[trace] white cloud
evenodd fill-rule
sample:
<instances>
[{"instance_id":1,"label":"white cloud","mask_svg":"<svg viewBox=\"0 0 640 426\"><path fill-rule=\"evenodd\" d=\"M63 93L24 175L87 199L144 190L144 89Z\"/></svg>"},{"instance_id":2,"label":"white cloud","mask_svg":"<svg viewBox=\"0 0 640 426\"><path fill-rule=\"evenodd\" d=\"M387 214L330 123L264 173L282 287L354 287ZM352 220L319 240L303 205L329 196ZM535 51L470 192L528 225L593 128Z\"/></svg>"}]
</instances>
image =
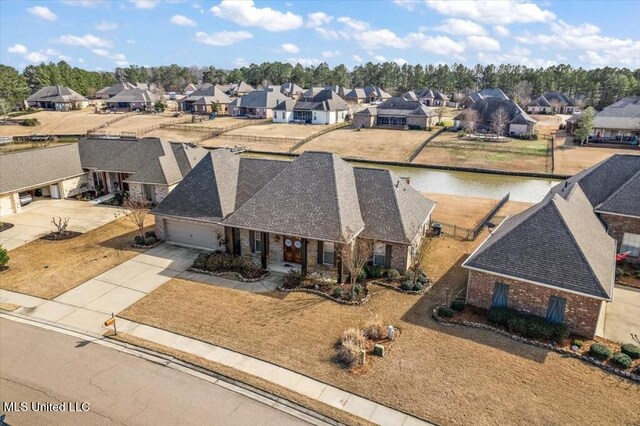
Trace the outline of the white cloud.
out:
<instances>
[{"instance_id":1,"label":"white cloud","mask_svg":"<svg viewBox=\"0 0 640 426\"><path fill-rule=\"evenodd\" d=\"M475 50L488 51L495 51L500 50L500 43L496 40L492 38L487 36L473 35L466 38L466 46L470 48Z\"/></svg>"},{"instance_id":2,"label":"white cloud","mask_svg":"<svg viewBox=\"0 0 640 426\"><path fill-rule=\"evenodd\" d=\"M363 61L362 57L359 55L353 55L352 58L356 63L362 63Z\"/></svg>"},{"instance_id":3,"label":"white cloud","mask_svg":"<svg viewBox=\"0 0 640 426\"><path fill-rule=\"evenodd\" d=\"M393 32L387 29L380 29L378 30L363 31L354 34L353 36L364 49L371 50L387 47L402 49L409 47L409 41L398 36Z\"/></svg>"},{"instance_id":4,"label":"white cloud","mask_svg":"<svg viewBox=\"0 0 640 426\"><path fill-rule=\"evenodd\" d=\"M338 17L337 22L345 24L348 28L354 31L364 31L370 28L369 23L363 21L348 17Z\"/></svg>"},{"instance_id":5,"label":"white cloud","mask_svg":"<svg viewBox=\"0 0 640 426\"><path fill-rule=\"evenodd\" d=\"M318 59L314 58L290 58L289 57L288 62L295 65L299 63L303 66L315 66L321 63L322 62Z\"/></svg>"},{"instance_id":6,"label":"white cloud","mask_svg":"<svg viewBox=\"0 0 640 426\"><path fill-rule=\"evenodd\" d=\"M483 64L503 64L524 65L530 67L537 68L541 67L544 68L558 64L555 61L541 58L531 58L531 50L518 46L514 46L509 52L498 54L487 54L483 52L478 52L477 57L478 61Z\"/></svg>"},{"instance_id":7,"label":"white cloud","mask_svg":"<svg viewBox=\"0 0 640 426\"><path fill-rule=\"evenodd\" d=\"M320 26L328 24L333 20L333 17L323 12L316 12L307 14L307 22L306 26L310 28L320 27Z\"/></svg>"},{"instance_id":8,"label":"white cloud","mask_svg":"<svg viewBox=\"0 0 640 426\"><path fill-rule=\"evenodd\" d=\"M158 0L129 0L130 3L134 4L135 8L140 9L153 9L157 6Z\"/></svg>"},{"instance_id":9,"label":"white cloud","mask_svg":"<svg viewBox=\"0 0 640 426\"><path fill-rule=\"evenodd\" d=\"M418 2L415 0L394 0L393 2L397 5L410 11L413 11L415 8L415 4Z\"/></svg>"},{"instance_id":10,"label":"white cloud","mask_svg":"<svg viewBox=\"0 0 640 426\"><path fill-rule=\"evenodd\" d=\"M500 36L503 37L509 36L510 34L510 32L508 28L504 26L500 25L498 25L493 27L495 33Z\"/></svg>"},{"instance_id":11,"label":"white cloud","mask_svg":"<svg viewBox=\"0 0 640 426\"><path fill-rule=\"evenodd\" d=\"M379 62L386 62L386 58L384 56L380 55L377 55L373 57L373 59Z\"/></svg>"},{"instance_id":12,"label":"white cloud","mask_svg":"<svg viewBox=\"0 0 640 426\"><path fill-rule=\"evenodd\" d=\"M170 18L170 23L175 25L182 26L190 26L194 27L197 26L197 23L183 15L175 15Z\"/></svg>"},{"instance_id":13,"label":"white cloud","mask_svg":"<svg viewBox=\"0 0 640 426\"><path fill-rule=\"evenodd\" d=\"M108 50L104 49L100 49L96 48L97 49L92 49L92 52L97 55L99 56L108 57L110 56L110 52Z\"/></svg>"},{"instance_id":14,"label":"white cloud","mask_svg":"<svg viewBox=\"0 0 640 426\"><path fill-rule=\"evenodd\" d=\"M136 41L132 39L127 39L126 42L128 44L135 45L136 43Z\"/></svg>"},{"instance_id":15,"label":"white cloud","mask_svg":"<svg viewBox=\"0 0 640 426\"><path fill-rule=\"evenodd\" d=\"M86 61L82 58L78 58L78 62L81 64L84 64L85 62Z\"/></svg>"},{"instance_id":16,"label":"white cloud","mask_svg":"<svg viewBox=\"0 0 640 426\"><path fill-rule=\"evenodd\" d=\"M46 55L51 56L56 56L61 55L61 53L54 49L48 48L46 49L42 49L40 52Z\"/></svg>"},{"instance_id":17,"label":"white cloud","mask_svg":"<svg viewBox=\"0 0 640 426\"><path fill-rule=\"evenodd\" d=\"M524 1L514 0L495 1L493 0L462 0L452 1L426 0L426 5L441 14L448 16L453 16L461 18L467 18L475 21L499 24L545 22L555 20L556 16L552 12L542 9L534 3Z\"/></svg>"},{"instance_id":18,"label":"white cloud","mask_svg":"<svg viewBox=\"0 0 640 426\"><path fill-rule=\"evenodd\" d=\"M103 21L96 25L95 29L98 31L112 31L118 29L118 24L114 22L109 22Z\"/></svg>"},{"instance_id":19,"label":"white cloud","mask_svg":"<svg viewBox=\"0 0 640 426\"><path fill-rule=\"evenodd\" d=\"M242 41L253 38L253 36L251 33L244 31L223 31L209 34L204 32L200 32L196 33L196 40L201 43L213 46L229 46Z\"/></svg>"},{"instance_id":20,"label":"white cloud","mask_svg":"<svg viewBox=\"0 0 640 426\"><path fill-rule=\"evenodd\" d=\"M233 64L237 67L244 67L250 64L243 58L236 58L233 62Z\"/></svg>"},{"instance_id":21,"label":"white cloud","mask_svg":"<svg viewBox=\"0 0 640 426\"><path fill-rule=\"evenodd\" d=\"M445 36L430 36L420 33L411 33L408 37L416 46L427 52L442 55L446 55L448 54L453 56L462 54L465 50L465 46L464 42L455 41Z\"/></svg>"},{"instance_id":22,"label":"white cloud","mask_svg":"<svg viewBox=\"0 0 640 426\"><path fill-rule=\"evenodd\" d=\"M400 66L404 65L408 63L408 61L402 58L393 58L395 59L391 60Z\"/></svg>"},{"instance_id":23,"label":"white cloud","mask_svg":"<svg viewBox=\"0 0 640 426\"><path fill-rule=\"evenodd\" d=\"M46 7L42 6L27 7L27 11L31 14L41 19L52 22L57 20L57 15L50 10Z\"/></svg>"},{"instance_id":24,"label":"white cloud","mask_svg":"<svg viewBox=\"0 0 640 426\"><path fill-rule=\"evenodd\" d=\"M333 51L328 50L330 51L324 51L322 52L322 56L325 58L329 58L338 56L341 54L340 51L335 50Z\"/></svg>"},{"instance_id":25,"label":"white cloud","mask_svg":"<svg viewBox=\"0 0 640 426\"><path fill-rule=\"evenodd\" d=\"M112 43L109 41L98 37L91 34L86 34L83 36L79 36L69 34L61 36L56 41L60 43L68 45L81 46L89 48L94 47L111 47Z\"/></svg>"},{"instance_id":26,"label":"white cloud","mask_svg":"<svg viewBox=\"0 0 640 426\"><path fill-rule=\"evenodd\" d=\"M327 29L320 27L316 27L315 30L320 36L327 40L335 40L339 39L339 33L336 31L332 29Z\"/></svg>"},{"instance_id":27,"label":"white cloud","mask_svg":"<svg viewBox=\"0 0 640 426\"><path fill-rule=\"evenodd\" d=\"M268 7L260 8L256 7L253 0L242 1L222 0L217 6L213 6L210 10L214 15L222 19L228 20L242 26L254 26L273 32L292 30L300 27L304 24L302 17L291 12L281 12Z\"/></svg>"},{"instance_id":28,"label":"white cloud","mask_svg":"<svg viewBox=\"0 0 640 426\"><path fill-rule=\"evenodd\" d=\"M294 44L290 43L285 43L281 45L283 51L287 53L297 53L301 50Z\"/></svg>"},{"instance_id":29,"label":"white cloud","mask_svg":"<svg viewBox=\"0 0 640 426\"><path fill-rule=\"evenodd\" d=\"M20 44L13 44L15 45L9 47L7 50L10 53L21 54L23 55L28 53L28 50L24 45Z\"/></svg>"},{"instance_id":30,"label":"white cloud","mask_svg":"<svg viewBox=\"0 0 640 426\"><path fill-rule=\"evenodd\" d=\"M31 62L36 63L38 63L43 62L48 60L49 58L48 56L43 54L39 52L30 52L23 57Z\"/></svg>"},{"instance_id":31,"label":"white cloud","mask_svg":"<svg viewBox=\"0 0 640 426\"><path fill-rule=\"evenodd\" d=\"M97 6L101 4L106 3L104 0L61 0L61 3L71 6L75 6L91 8Z\"/></svg>"},{"instance_id":32,"label":"white cloud","mask_svg":"<svg viewBox=\"0 0 640 426\"><path fill-rule=\"evenodd\" d=\"M92 49L92 52L97 55L103 57L108 58L114 61L117 66L126 66L130 63L126 59L125 55L121 53L112 53L105 49L95 48L97 49Z\"/></svg>"},{"instance_id":33,"label":"white cloud","mask_svg":"<svg viewBox=\"0 0 640 426\"><path fill-rule=\"evenodd\" d=\"M434 28L439 31L444 32L455 35L463 36L476 35L485 35L486 33L485 29L480 25L472 21L468 20L452 18L450 19L445 19L440 26Z\"/></svg>"},{"instance_id":34,"label":"white cloud","mask_svg":"<svg viewBox=\"0 0 640 426\"><path fill-rule=\"evenodd\" d=\"M72 61L72 58L66 55L58 55L58 59L68 62Z\"/></svg>"}]
</instances>

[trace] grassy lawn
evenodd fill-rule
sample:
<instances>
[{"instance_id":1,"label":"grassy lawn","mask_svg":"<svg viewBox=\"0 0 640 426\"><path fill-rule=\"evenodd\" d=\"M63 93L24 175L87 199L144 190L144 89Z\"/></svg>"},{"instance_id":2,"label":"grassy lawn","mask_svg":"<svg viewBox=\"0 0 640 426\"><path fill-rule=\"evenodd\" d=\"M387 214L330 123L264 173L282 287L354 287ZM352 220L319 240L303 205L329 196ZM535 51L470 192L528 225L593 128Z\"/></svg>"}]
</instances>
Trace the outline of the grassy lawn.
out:
<instances>
[{"instance_id":1,"label":"grassy lawn","mask_svg":"<svg viewBox=\"0 0 640 426\"><path fill-rule=\"evenodd\" d=\"M429 143L429 146L447 145L447 146L453 143L467 145L475 145L479 147L485 146L491 149L497 150L502 148L506 151L513 148L521 148L534 150L538 150L544 152L548 145L548 141L545 139L531 140L524 140L509 138L505 138L497 140L491 140L487 141L477 140L461 139L458 137L458 133L446 131L440 134Z\"/></svg>"},{"instance_id":2,"label":"grassy lawn","mask_svg":"<svg viewBox=\"0 0 640 426\"><path fill-rule=\"evenodd\" d=\"M568 136L563 132L557 134L555 141L555 173L560 174L572 175L601 161L616 153L636 155L640 155L640 149L631 150L627 149L599 148L601 147L574 145L572 136Z\"/></svg>"},{"instance_id":3,"label":"grassy lawn","mask_svg":"<svg viewBox=\"0 0 640 426\"><path fill-rule=\"evenodd\" d=\"M217 137L198 142L198 145L207 148L230 147L241 146L249 150L279 152L286 153L298 142L294 139L283 139L275 141L256 141L234 140ZM256 127L254 126L249 126L249 128Z\"/></svg>"},{"instance_id":4,"label":"grassy lawn","mask_svg":"<svg viewBox=\"0 0 640 426\"><path fill-rule=\"evenodd\" d=\"M411 131L387 129L369 129L357 130L352 127L346 127L329 132L314 139L295 152L310 151L322 151L333 152L341 156L371 160L404 161L430 136L432 132L424 131Z\"/></svg>"},{"instance_id":5,"label":"grassy lawn","mask_svg":"<svg viewBox=\"0 0 640 426\"><path fill-rule=\"evenodd\" d=\"M224 134L239 136L271 137L280 138L298 139L300 140L326 129L329 126L323 125L307 125L280 123L263 123L232 130Z\"/></svg>"},{"instance_id":6,"label":"grassy lawn","mask_svg":"<svg viewBox=\"0 0 640 426\"><path fill-rule=\"evenodd\" d=\"M205 119L204 121L193 123L184 123L193 127L201 127L221 129L242 123L247 119L238 118L227 116L221 116L211 120Z\"/></svg>"},{"instance_id":7,"label":"grassy lawn","mask_svg":"<svg viewBox=\"0 0 640 426\"><path fill-rule=\"evenodd\" d=\"M10 251L9 269L0 273L0 288L47 299L52 299L69 290L136 256L145 250L131 248L136 228L125 218L121 218L72 239L59 241L36 240ZM149 229L154 223L153 217L149 215L147 221Z\"/></svg>"},{"instance_id":8,"label":"grassy lawn","mask_svg":"<svg viewBox=\"0 0 640 426\"><path fill-rule=\"evenodd\" d=\"M93 106L79 111L42 111L16 118L16 119L37 118L41 124L33 127L23 126L0 126L0 136L17 136L30 135L34 133L39 134L82 134L89 130L113 119L117 117L115 114L95 114Z\"/></svg>"},{"instance_id":9,"label":"grassy lawn","mask_svg":"<svg viewBox=\"0 0 640 426\"><path fill-rule=\"evenodd\" d=\"M464 242L447 238L437 239L438 248L427 261L427 271L437 284L425 296L410 296L373 286L371 301L360 307L343 306L310 294L298 293L253 294L180 279L173 279L121 313L122 317L190 336L260 358L434 422L444 424L551 424L591 422L595 419L605 419L608 424L623 424L638 418L640 388L579 361L519 343L487 331L439 324L430 318L431 308L442 301L446 293L454 294L465 286L467 273L460 267L461 262L487 235L486 230L476 242ZM360 326L374 315L399 328L402 334L385 358L374 358L365 372L351 373L337 366L332 360L336 340L347 327Z\"/></svg>"},{"instance_id":10,"label":"grassy lawn","mask_svg":"<svg viewBox=\"0 0 640 426\"><path fill-rule=\"evenodd\" d=\"M137 132L159 124L165 124L180 123L185 120L185 116L173 117L168 114L148 114L134 115L114 123L100 130L117 133L124 132Z\"/></svg>"}]
</instances>

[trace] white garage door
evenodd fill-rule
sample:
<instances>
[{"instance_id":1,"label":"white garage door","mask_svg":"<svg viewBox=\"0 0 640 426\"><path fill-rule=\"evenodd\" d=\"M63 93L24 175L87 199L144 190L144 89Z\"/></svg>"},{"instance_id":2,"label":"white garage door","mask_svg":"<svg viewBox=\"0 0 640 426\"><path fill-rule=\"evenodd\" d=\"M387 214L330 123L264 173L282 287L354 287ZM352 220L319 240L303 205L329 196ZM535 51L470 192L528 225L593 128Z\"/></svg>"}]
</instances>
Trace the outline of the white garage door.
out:
<instances>
[{"instance_id":1,"label":"white garage door","mask_svg":"<svg viewBox=\"0 0 640 426\"><path fill-rule=\"evenodd\" d=\"M217 235L218 227L211 225L197 224L165 219L166 231L166 241L178 244L183 245L214 250L218 249L217 240Z\"/></svg>"},{"instance_id":2,"label":"white garage door","mask_svg":"<svg viewBox=\"0 0 640 426\"><path fill-rule=\"evenodd\" d=\"M13 204L12 205L11 194L6 194L8 195L4 195L0 196L0 216L5 216L14 213Z\"/></svg>"}]
</instances>

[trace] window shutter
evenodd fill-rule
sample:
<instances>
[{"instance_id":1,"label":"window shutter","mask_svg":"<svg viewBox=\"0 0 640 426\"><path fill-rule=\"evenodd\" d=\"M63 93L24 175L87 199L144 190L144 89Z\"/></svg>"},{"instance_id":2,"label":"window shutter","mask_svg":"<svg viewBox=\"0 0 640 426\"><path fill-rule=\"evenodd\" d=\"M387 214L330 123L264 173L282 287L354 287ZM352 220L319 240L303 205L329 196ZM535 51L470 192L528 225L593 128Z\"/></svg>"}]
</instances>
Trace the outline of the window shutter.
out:
<instances>
[{"instance_id":1,"label":"window shutter","mask_svg":"<svg viewBox=\"0 0 640 426\"><path fill-rule=\"evenodd\" d=\"M392 251L392 245L388 244L386 245L385 260L385 268L389 269L390 267L391 269Z\"/></svg>"},{"instance_id":2,"label":"window shutter","mask_svg":"<svg viewBox=\"0 0 640 426\"><path fill-rule=\"evenodd\" d=\"M255 251L255 235L254 231L249 231L250 247L252 253L256 252Z\"/></svg>"},{"instance_id":3,"label":"window shutter","mask_svg":"<svg viewBox=\"0 0 640 426\"><path fill-rule=\"evenodd\" d=\"M321 241L317 241L317 264L320 265L324 263L323 254L323 242Z\"/></svg>"}]
</instances>

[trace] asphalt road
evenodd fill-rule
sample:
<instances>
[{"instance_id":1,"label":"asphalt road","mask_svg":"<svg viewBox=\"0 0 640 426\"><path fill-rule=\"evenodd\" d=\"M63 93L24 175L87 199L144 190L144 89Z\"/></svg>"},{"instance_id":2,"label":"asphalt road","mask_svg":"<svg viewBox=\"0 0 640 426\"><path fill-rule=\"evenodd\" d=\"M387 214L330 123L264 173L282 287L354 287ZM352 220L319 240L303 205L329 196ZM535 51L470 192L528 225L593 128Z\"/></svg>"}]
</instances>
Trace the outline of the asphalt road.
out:
<instances>
[{"instance_id":1,"label":"asphalt road","mask_svg":"<svg viewBox=\"0 0 640 426\"><path fill-rule=\"evenodd\" d=\"M65 412L7 411L8 406L0 407L0 412L7 415L5 421L11 425L109 425L113 424L138 425L172 424L187 425L277 425L282 426L306 424L301 420L247 397L206 381L161 365L96 344L88 344L74 337L7 320L0 319L0 399L2 403L15 402L35 402L64 404ZM89 411L67 411L73 408L80 410L84 407Z\"/></svg>"}]
</instances>

